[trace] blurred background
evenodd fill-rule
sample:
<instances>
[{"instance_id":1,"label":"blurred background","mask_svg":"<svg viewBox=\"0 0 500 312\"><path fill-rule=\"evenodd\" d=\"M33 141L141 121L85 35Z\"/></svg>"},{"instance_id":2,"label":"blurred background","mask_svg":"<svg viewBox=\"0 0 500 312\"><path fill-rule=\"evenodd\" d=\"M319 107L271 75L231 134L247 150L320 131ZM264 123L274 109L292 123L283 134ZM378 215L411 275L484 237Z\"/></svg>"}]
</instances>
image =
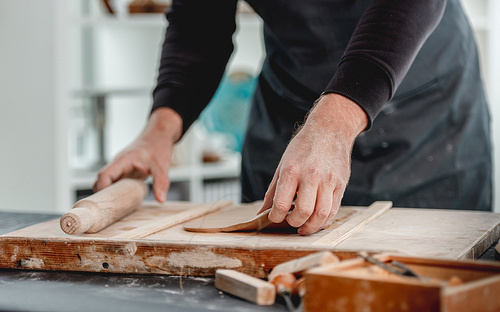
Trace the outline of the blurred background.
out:
<instances>
[{"instance_id":1,"label":"blurred background","mask_svg":"<svg viewBox=\"0 0 500 312\"><path fill-rule=\"evenodd\" d=\"M88 194L99 169L138 135L147 120L151 104L151 92L155 85L160 51L167 23L162 12L169 4L169 0L156 1L140 0L0 0L0 211L66 212L77 199ZM188 200L196 202L206 202L224 198L239 201L240 193L238 182L241 145L251 98L265 53L261 35L263 22L245 3L240 1L237 16L238 29L234 37L236 49L228 65L225 75L213 100L176 148L170 176L173 183L168 196L169 200ZM500 53L500 2L493 0L462 0L475 32L480 49L482 70L493 119L493 147L500 146L500 62L496 56ZM496 181L500 181L500 166L495 166ZM495 210L500 212L500 201L495 199ZM496 194L500 194L500 183L495 183ZM495 153L496 164L500 163L500 153Z\"/></svg>"}]
</instances>

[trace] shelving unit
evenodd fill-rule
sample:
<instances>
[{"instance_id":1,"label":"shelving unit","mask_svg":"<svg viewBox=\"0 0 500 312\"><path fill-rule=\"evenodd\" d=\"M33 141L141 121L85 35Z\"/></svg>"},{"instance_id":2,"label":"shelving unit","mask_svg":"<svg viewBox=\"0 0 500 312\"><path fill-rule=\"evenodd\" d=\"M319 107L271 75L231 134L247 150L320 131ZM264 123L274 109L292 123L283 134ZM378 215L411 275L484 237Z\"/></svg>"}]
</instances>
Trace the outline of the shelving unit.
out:
<instances>
[{"instance_id":1,"label":"shelving unit","mask_svg":"<svg viewBox=\"0 0 500 312\"><path fill-rule=\"evenodd\" d=\"M160 42L167 22L162 15L132 15L121 18L108 16L99 7L100 0L54 0L32 1L28 4L15 0L1 0L2 19L0 24L2 52L0 77L3 83L0 97L5 106L0 117L1 139L5 147L1 154L2 171L0 194L2 198L2 210L45 212L66 212L74 202L74 189L91 187L96 171L82 170L96 162L97 131L93 130L85 140L77 133L83 129L93 129L93 122L90 97L106 92L107 121L105 158L109 159L139 132L146 120L151 101L150 91L154 86ZM463 0L477 36L481 53L482 67L492 114L492 137L495 149L495 163L500 164L500 88L500 24L500 0ZM237 51L228 68L244 68L254 75L258 74L263 54L261 36L261 21L253 14L239 14L237 21L240 27L235 37ZM180 166L172 169L171 176L177 181L184 179L189 171ZM495 194L500 194L500 166L495 164ZM500 212L500 199L495 197L496 212ZM142 90L136 94L127 94L131 89ZM81 154L84 150L92 151L91 155ZM235 165L232 174L236 175L238 169ZM186 178L187 185L195 179Z\"/></svg>"},{"instance_id":2,"label":"shelving unit","mask_svg":"<svg viewBox=\"0 0 500 312\"><path fill-rule=\"evenodd\" d=\"M83 1L68 8L71 14L68 20L72 28L74 49L72 64L74 74L71 92L74 110L79 119L75 124L80 130L70 130L70 152L70 187L73 194L78 190L88 189L92 186L99 168L132 140L140 131L146 120L151 103L151 93L155 82L160 49L167 23L163 14L151 14L109 15L100 6L100 0ZM201 203L206 199L205 186L207 180L220 180L237 181L240 173L241 156L236 152L226 152L220 161L215 163L202 163L202 151L200 147L204 138L199 136L196 129L187 133L178 147L186 156L181 163L171 167L169 175L172 183L182 182L187 185L189 197L183 199ZM243 68L253 76L259 72L263 51L260 35L262 26L260 19L254 14L241 13L236 16L239 30L235 37L235 46L243 46L230 61L227 71ZM86 151L79 158L76 151ZM250 41L243 38L249 36L256 38Z\"/></svg>"},{"instance_id":3,"label":"shelving unit","mask_svg":"<svg viewBox=\"0 0 500 312\"><path fill-rule=\"evenodd\" d=\"M500 55L500 2L496 0L461 0L469 17L477 38L481 59L482 70L492 115L492 137L495 150L495 163L500 165L500 151L495 147L500 146L500 112L500 89L496 86L500 80L500 61L496 55ZM98 9L98 0L92 0L86 14L73 14L69 20L71 27L91 33L95 38L96 33L105 33L108 39L113 32L123 37L123 32L140 32L149 36L161 38L161 34L166 25L166 19L160 14L137 14L119 17L106 15L103 11ZM91 97L105 92L112 103L114 98L122 97L131 89L122 87L132 85L132 88L144 89L143 100L145 107L149 107L149 101L148 95L154 83L154 73L156 69L156 62L151 62L143 66L149 74L142 73L148 84L139 86L135 83L131 83L122 77L111 79L106 73L103 79L88 79L98 73L94 72L82 72L81 86L90 81L97 82L97 85L113 82L113 86L109 87L87 88L79 89L80 94L86 92ZM239 53L244 55L241 60L231 61L229 68L243 65L254 74L258 73L263 52L262 46L252 47L247 45L257 42L262 45L260 37L261 22L254 14L240 14L237 19L241 33L254 39L246 43L243 39L240 43L241 47ZM203 179L218 175L206 174L212 170L219 172L225 177L235 177L240 173L236 155L229 163L220 164L224 169L220 170L211 165L206 168L201 164L174 166L171 171L171 179L175 182L188 181L190 193L202 194ZM83 187L89 184L95 178L95 171L85 173L80 172L71 175L71 184L73 189ZM500 166L495 164L495 185L495 194L500 194ZM495 197L495 210L500 212L500 200ZM108 158L119 149L115 146L111 146L111 151L108 151ZM91 49L101 49L94 40ZM122 59L116 61L114 65L119 63L124 64L128 61ZM105 72L112 72L114 67L109 65ZM160 44L151 44L152 49L157 49ZM102 57L96 61L102 67ZM83 61L89 61L89 57L83 56ZM201 196L190 198L200 200ZM252 58L253 53L260 55ZM120 104L110 103L115 107ZM139 132L137 127L134 131ZM112 116L113 112L107 114Z\"/></svg>"},{"instance_id":4,"label":"shelving unit","mask_svg":"<svg viewBox=\"0 0 500 312\"><path fill-rule=\"evenodd\" d=\"M240 167L241 157L239 153L225 154L222 161L215 163L202 164L201 162L197 164L184 164L171 167L169 176L171 183L184 182L188 182L188 191L190 195L189 200L195 202L204 202L205 194L205 190L204 185L207 180L216 179L225 179L234 180L238 179L240 172ZM97 174L97 170L74 170L72 173L71 183L73 191L88 189L94 182ZM238 194L229 194L234 200ZM152 183L151 178L147 182Z\"/></svg>"}]
</instances>

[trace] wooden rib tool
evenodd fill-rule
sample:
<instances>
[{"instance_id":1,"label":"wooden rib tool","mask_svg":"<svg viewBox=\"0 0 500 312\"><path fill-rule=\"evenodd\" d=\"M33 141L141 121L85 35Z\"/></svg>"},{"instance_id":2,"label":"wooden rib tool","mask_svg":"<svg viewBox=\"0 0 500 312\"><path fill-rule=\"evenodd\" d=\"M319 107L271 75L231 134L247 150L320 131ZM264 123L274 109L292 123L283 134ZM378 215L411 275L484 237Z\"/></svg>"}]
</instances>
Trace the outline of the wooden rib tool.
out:
<instances>
[{"instance_id":1,"label":"wooden rib tool","mask_svg":"<svg viewBox=\"0 0 500 312\"><path fill-rule=\"evenodd\" d=\"M139 206L146 195L148 190L147 186L142 180L130 179L122 179L108 187L92 195L77 202L70 211L66 213L61 217L60 222L61 229L68 234L95 233L131 213Z\"/></svg>"},{"instance_id":2,"label":"wooden rib tool","mask_svg":"<svg viewBox=\"0 0 500 312\"><path fill-rule=\"evenodd\" d=\"M337 228L312 243L312 245L317 245L333 247L339 244L345 240L350 237L350 235L358 231L368 224L384 214L386 212L392 208L392 202L388 201L376 201L366 209Z\"/></svg>"},{"instance_id":3,"label":"wooden rib tool","mask_svg":"<svg viewBox=\"0 0 500 312\"><path fill-rule=\"evenodd\" d=\"M173 216L168 216L157 220L123 233L113 236L112 239L139 239L159 232L176 225L223 209L232 205L232 201L226 201L222 200L216 202L199 205L198 207L179 213Z\"/></svg>"}]
</instances>

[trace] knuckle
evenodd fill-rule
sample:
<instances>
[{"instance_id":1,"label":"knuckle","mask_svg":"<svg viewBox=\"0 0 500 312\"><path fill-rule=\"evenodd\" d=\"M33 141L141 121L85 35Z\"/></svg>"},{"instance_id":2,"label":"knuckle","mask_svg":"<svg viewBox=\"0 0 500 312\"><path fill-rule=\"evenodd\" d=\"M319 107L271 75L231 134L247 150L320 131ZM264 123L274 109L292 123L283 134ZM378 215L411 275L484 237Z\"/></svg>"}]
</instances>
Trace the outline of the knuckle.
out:
<instances>
[{"instance_id":1,"label":"knuckle","mask_svg":"<svg viewBox=\"0 0 500 312\"><path fill-rule=\"evenodd\" d=\"M318 168L312 167L314 168L309 168L307 172L308 172L309 179L310 178L314 180L318 179L320 175L320 170L319 172Z\"/></svg>"},{"instance_id":2,"label":"knuckle","mask_svg":"<svg viewBox=\"0 0 500 312\"><path fill-rule=\"evenodd\" d=\"M334 205L331 210L330 215L335 216L339 210L340 206L338 205Z\"/></svg>"},{"instance_id":3,"label":"knuckle","mask_svg":"<svg viewBox=\"0 0 500 312\"><path fill-rule=\"evenodd\" d=\"M298 167L292 164L288 164L282 168L282 175L287 176L295 177L298 173L299 171Z\"/></svg>"},{"instance_id":4,"label":"knuckle","mask_svg":"<svg viewBox=\"0 0 500 312\"><path fill-rule=\"evenodd\" d=\"M287 202L279 200L275 200L274 203L274 208L280 212L286 212L291 208L289 204Z\"/></svg>"},{"instance_id":5,"label":"knuckle","mask_svg":"<svg viewBox=\"0 0 500 312\"><path fill-rule=\"evenodd\" d=\"M302 222L301 222L295 219L291 218L287 218L286 221L287 219L288 224L292 226L293 227L298 227L302 225L304 223Z\"/></svg>"},{"instance_id":6,"label":"knuckle","mask_svg":"<svg viewBox=\"0 0 500 312\"><path fill-rule=\"evenodd\" d=\"M345 177L344 177L340 179L339 178L339 183L342 188L346 188L344 187L348 184L349 178L349 176Z\"/></svg>"},{"instance_id":7,"label":"knuckle","mask_svg":"<svg viewBox=\"0 0 500 312\"><path fill-rule=\"evenodd\" d=\"M335 185L336 183L336 175L332 172L328 172L328 173L324 179L325 183L331 186Z\"/></svg>"},{"instance_id":8,"label":"knuckle","mask_svg":"<svg viewBox=\"0 0 500 312\"><path fill-rule=\"evenodd\" d=\"M150 161L153 155L146 149L137 149L135 153L135 157L142 160L143 161Z\"/></svg>"},{"instance_id":9,"label":"knuckle","mask_svg":"<svg viewBox=\"0 0 500 312\"><path fill-rule=\"evenodd\" d=\"M302 206L295 209L297 216L302 219L305 219L311 216L312 209L306 206Z\"/></svg>"},{"instance_id":10,"label":"knuckle","mask_svg":"<svg viewBox=\"0 0 500 312\"><path fill-rule=\"evenodd\" d=\"M272 194L271 195L271 190L268 189L265 193L264 197L265 199L269 198Z\"/></svg>"},{"instance_id":11,"label":"knuckle","mask_svg":"<svg viewBox=\"0 0 500 312\"><path fill-rule=\"evenodd\" d=\"M326 209L318 209L316 214L319 219L323 220L327 219L330 214L330 212Z\"/></svg>"}]
</instances>

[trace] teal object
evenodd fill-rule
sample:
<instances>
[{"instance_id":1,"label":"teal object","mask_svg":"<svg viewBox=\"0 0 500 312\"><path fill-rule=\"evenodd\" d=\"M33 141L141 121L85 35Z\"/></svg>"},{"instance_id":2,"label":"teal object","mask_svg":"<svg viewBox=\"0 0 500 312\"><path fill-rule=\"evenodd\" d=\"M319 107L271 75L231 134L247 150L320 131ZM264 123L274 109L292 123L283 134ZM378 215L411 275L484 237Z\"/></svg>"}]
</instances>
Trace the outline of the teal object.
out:
<instances>
[{"instance_id":1,"label":"teal object","mask_svg":"<svg viewBox=\"0 0 500 312\"><path fill-rule=\"evenodd\" d=\"M248 120L251 101L257 82L257 78L245 73L240 72L224 76L214 96L211 101L198 118L209 132L213 132L227 134L233 137L235 144L231 147L233 150L241 152Z\"/></svg>"}]
</instances>

